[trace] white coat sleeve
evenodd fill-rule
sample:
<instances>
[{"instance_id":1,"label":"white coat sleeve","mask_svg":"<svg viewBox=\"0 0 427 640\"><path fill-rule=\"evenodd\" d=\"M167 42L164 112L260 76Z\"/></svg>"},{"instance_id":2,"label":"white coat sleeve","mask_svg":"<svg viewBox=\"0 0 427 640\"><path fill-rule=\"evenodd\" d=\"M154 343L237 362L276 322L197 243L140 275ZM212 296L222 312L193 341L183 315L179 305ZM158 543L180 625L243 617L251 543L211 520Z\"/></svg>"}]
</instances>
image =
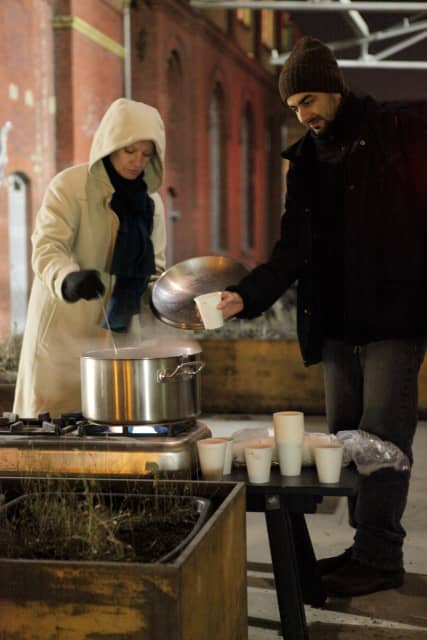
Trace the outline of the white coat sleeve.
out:
<instances>
[{"instance_id":1,"label":"white coat sleeve","mask_svg":"<svg viewBox=\"0 0 427 640\"><path fill-rule=\"evenodd\" d=\"M158 275L164 271L166 267L166 244L167 240L166 235L166 231L165 214L163 202L159 194L155 193L150 195L155 203L155 208L153 224L153 231L151 237L153 244L155 257L156 273Z\"/></svg>"},{"instance_id":2,"label":"white coat sleeve","mask_svg":"<svg viewBox=\"0 0 427 640\"><path fill-rule=\"evenodd\" d=\"M72 247L80 225L80 207L79 200L75 196L75 191L68 185L65 189L64 172L53 178L47 189L40 209L36 217L35 226L32 236L32 266L35 273L50 291L53 296L63 299L61 288L64 278L68 273L81 269L72 254Z\"/></svg>"}]
</instances>

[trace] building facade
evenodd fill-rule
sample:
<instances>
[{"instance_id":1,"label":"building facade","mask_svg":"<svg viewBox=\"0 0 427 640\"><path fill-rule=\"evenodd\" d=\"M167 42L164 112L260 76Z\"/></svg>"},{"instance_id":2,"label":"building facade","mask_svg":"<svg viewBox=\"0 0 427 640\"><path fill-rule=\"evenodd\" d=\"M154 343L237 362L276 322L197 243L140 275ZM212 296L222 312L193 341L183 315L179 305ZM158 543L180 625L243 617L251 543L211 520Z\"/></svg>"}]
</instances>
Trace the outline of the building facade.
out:
<instances>
[{"instance_id":1,"label":"building facade","mask_svg":"<svg viewBox=\"0 0 427 640\"><path fill-rule=\"evenodd\" d=\"M167 126L166 171L162 194L166 207L169 242L168 265L193 256L221 254L238 258L251 267L267 256L278 231L282 205L283 180L280 150L287 142L286 113L277 93L277 70L267 63L272 49L291 48L297 32L286 12L235 10L195 10L187 0L3 0L0 4L0 92L1 159L4 169L0 189L0 337L12 327L21 332L25 322L25 310L32 279L30 235L48 181L61 169L87 160L94 131L110 102L123 95L157 106Z\"/></svg>"}]
</instances>

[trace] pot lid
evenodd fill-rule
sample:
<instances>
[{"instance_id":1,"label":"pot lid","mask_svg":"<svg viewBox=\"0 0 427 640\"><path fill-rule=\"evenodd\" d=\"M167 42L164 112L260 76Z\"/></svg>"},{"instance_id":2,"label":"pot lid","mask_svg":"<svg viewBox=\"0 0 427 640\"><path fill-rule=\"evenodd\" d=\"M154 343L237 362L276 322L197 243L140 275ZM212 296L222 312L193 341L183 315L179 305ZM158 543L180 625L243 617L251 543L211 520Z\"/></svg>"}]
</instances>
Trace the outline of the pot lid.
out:
<instances>
[{"instance_id":1,"label":"pot lid","mask_svg":"<svg viewBox=\"0 0 427 640\"><path fill-rule=\"evenodd\" d=\"M193 340L173 341L147 340L140 345L115 349L111 348L86 352L82 354L82 358L87 357L93 359L118 360L132 360L149 359L190 356L201 353L202 350L198 342Z\"/></svg>"},{"instance_id":2,"label":"pot lid","mask_svg":"<svg viewBox=\"0 0 427 640\"><path fill-rule=\"evenodd\" d=\"M151 304L154 314L162 321L172 326L183 329L203 330L204 326L196 315L195 309L194 298L204 293L224 290L227 286L238 283L249 272L243 264L232 258L224 256L203 256L189 259L172 266L161 275L154 284L152 289Z\"/></svg>"}]
</instances>

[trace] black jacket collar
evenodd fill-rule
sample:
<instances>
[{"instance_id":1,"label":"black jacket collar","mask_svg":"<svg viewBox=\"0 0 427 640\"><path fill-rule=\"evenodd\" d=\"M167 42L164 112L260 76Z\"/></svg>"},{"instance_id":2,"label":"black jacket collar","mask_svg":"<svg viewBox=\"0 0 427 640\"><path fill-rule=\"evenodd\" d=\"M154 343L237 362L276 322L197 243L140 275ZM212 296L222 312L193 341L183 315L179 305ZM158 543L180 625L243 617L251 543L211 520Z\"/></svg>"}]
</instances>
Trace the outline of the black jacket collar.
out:
<instances>
[{"instance_id":1,"label":"black jacket collar","mask_svg":"<svg viewBox=\"0 0 427 640\"><path fill-rule=\"evenodd\" d=\"M368 96L357 96L352 93L350 93L344 97L335 117L324 137L342 144L346 144L356 136L361 124L365 117L372 115L376 108L376 104L374 100ZM281 157L294 162L309 150L314 150L314 144L313 135L309 130L303 137L293 144L288 147L281 153Z\"/></svg>"}]
</instances>

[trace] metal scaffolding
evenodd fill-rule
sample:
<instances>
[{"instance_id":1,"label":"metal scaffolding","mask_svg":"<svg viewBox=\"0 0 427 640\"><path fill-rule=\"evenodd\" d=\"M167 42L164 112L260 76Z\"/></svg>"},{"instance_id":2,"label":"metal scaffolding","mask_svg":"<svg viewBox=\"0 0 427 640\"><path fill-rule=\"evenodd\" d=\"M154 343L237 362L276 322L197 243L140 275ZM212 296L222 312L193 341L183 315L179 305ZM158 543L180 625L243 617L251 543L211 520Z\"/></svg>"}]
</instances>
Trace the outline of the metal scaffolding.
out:
<instances>
[{"instance_id":1,"label":"metal scaffolding","mask_svg":"<svg viewBox=\"0 0 427 640\"><path fill-rule=\"evenodd\" d=\"M342 11L344 12L349 10L347 3L341 3L334 0L220 0L191 0L190 5L196 8L221 8L236 9L240 8L263 9L290 11L302 11L331 12ZM427 2L383 1L356 1L351 2L352 9L359 11L370 12L393 13L400 12L407 13L427 11Z\"/></svg>"},{"instance_id":2,"label":"metal scaffolding","mask_svg":"<svg viewBox=\"0 0 427 640\"><path fill-rule=\"evenodd\" d=\"M334 42L327 43L332 50L337 51L358 47L359 57L338 59L338 64L343 67L374 69L402 69L427 70L427 59L413 60L392 59L393 55L418 43L427 38L427 20L418 20L427 9L427 2L377 1L321 0L192 0L190 4L195 8L215 8L238 9L242 8L280 10L290 12L340 13L347 19L356 37ZM401 18L399 23L391 27L371 32L367 23L359 12L391 13L418 14L412 22L409 17ZM369 45L387 39L396 39L392 45L374 53L369 52ZM282 54L273 50L270 62L274 65L282 65L289 53Z\"/></svg>"}]
</instances>

